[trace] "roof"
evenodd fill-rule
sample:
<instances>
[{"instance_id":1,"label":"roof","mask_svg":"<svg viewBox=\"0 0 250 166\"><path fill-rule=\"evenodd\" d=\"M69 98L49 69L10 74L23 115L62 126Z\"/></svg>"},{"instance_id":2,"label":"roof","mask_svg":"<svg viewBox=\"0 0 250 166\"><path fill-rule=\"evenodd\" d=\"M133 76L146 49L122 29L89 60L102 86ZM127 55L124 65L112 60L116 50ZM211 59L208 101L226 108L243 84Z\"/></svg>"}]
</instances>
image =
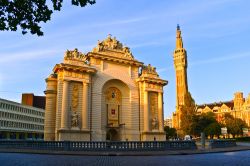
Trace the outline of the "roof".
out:
<instances>
[{"instance_id":1,"label":"roof","mask_svg":"<svg viewBox=\"0 0 250 166\"><path fill-rule=\"evenodd\" d=\"M225 101L221 102L222 101L218 102L211 103L205 104L207 103L199 105L198 106L198 110L199 108L203 109L207 106L208 107L211 109L212 109L217 106L218 107L220 107L224 104L230 108L233 109L234 108L234 104L233 100L229 101Z\"/></svg>"}]
</instances>

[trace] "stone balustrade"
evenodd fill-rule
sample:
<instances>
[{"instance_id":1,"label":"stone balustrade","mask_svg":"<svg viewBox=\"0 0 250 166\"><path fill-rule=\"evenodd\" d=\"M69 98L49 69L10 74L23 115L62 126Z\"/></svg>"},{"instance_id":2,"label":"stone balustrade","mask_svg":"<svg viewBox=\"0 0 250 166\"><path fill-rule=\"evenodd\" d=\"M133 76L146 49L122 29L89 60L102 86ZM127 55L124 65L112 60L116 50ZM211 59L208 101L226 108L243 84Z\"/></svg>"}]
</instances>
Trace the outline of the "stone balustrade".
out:
<instances>
[{"instance_id":1,"label":"stone balustrade","mask_svg":"<svg viewBox=\"0 0 250 166\"><path fill-rule=\"evenodd\" d=\"M222 140L210 140L209 143L209 148L223 148L237 146L236 144L236 140L234 139L224 139Z\"/></svg>"},{"instance_id":2,"label":"stone balustrade","mask_svg":"<svg viewBox=\"0 0 250 166\"><path fill-rule=\"evenodd\" d=\"M194 141L142 141L144 142L139 141L135 141L105 142L87 142L59 141L28 141L22 140L18 141L10 140L1 140L0 143L0 149L6 148L13 149L24 149L43 150L66 151L156 151L173 150L196 149L197 149L196 145Z\"/></svg>"}]
</instances>

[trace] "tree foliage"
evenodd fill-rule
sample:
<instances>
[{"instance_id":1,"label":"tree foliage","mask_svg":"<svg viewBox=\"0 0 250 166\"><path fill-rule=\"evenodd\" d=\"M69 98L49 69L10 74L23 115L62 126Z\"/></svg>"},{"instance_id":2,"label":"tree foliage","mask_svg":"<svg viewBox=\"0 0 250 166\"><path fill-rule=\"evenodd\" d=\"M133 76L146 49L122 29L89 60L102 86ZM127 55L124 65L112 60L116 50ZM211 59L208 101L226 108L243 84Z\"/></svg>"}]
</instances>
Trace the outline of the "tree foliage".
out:
<instances>
[{"instance_id":1,"label":"tree foliage","mask_svg":"<svg viewBox=\"0 0 250 166\"><path fill-rule=\"evenodd\" d=\"M235 118L231 115L229 114L225 114L224 117L224 125L227 129L227 131L230 135L231 133L234 138L236 134L237 135L243 135L243 128L246 128L247 126L246 122L241 119L237 118Z\"/></svg>"},{"instance_id":2,"label":"tree foliage","mask_svg":"<svg viewBox=\"0 0 250 166\"><path fill-rule=\"evenodd\" d=\"M165 125L164 130L166 134L166 139L175 138L177 137L177 132L175 128L171 128L168 126L166 126Z\"/></svg>"},{"instance_id":3,"label":"tree foliage","mask_svg":"<svg viewBox=\"0 0 250 166\"><path fill-rule=\"evenodd\" d=\"M235 135L242 135L243 133L243 128L247 128L247 126L246 122L241 119L237 118L234 118L231 114L227 113L224 116L222 123L217 122L215 116L216 115L212 112L207 112L209 113L202 113L201 115L197 115L197 114L192 116L190 124L187 126L190 126L190 134L197 136L199 136L201 132L205 132L206 137L207 136L210 136L212 139L214 135L215 135L219 136L221 133L221 127L226 127L229 134L232 134L233 137L235 137Z\"/></svg>"},{"instance_id":4,"label":"tree foliage","mask_svg":"<svg viewBox=\"0 0 250 166\"><path fill-rule=\"evenodd\" d=\"M217 135L219 138L219 136L221 133L221 125L217 122L212 122L214 123L210 123L204 130L205 135L210 136L210 138L213 138L214 135Z\"/></svg>"},{"instance_id":5,"label":"tree foliage","mask_svg":"<svg viewBox=\"0 0 250 166\"><path fill-rule=\"evenodd\" d=\"M205 132L206 135L211 135L209 136L218 135L218 126L220 126L220 124L218 124L215 118L215 117L214 113L210 112L206 113L202 113L201 115L194 115L192 118L191 126L190 128L191 132L190 132L192 135L199 136L201 132Z\"/></svg>"},{"instance_id":6,"label":"tree foliage","mask_svg":"<svg viewBox=\"0 0 250 166\"><path fill-rule=\"evenodd\" d=\"M50 21L53 10L61 11L60 10L62 6L63 0L51 0L52 4L53 4L53 8L51 10L45 0L0 0L0 30L3 31L15 31L20 27L22 31L22 34L26 34L29 30L31 34L37 34L38 36L42 36L43 32L41 31L41 27L38 23ZM84 7L88 4L94 4L96 0L73 0L71 1L72 5Z\"/></svg>"},{"instance_id":7,"label":"tree foliage","mask_svg":"<svg viewBox=\"0 0 250 166\"><path fill-rule=\"evenodd\" d=\"M181 107L181 113L180 117L181 123L180 125L183 133L183 135L190 134L191 132L191 128L193 117L195 114L195 108L196 110L195 102L190 93L188 93L185 97L185 102L186 102L184 106Z\"/></svg>"}]
</instances>

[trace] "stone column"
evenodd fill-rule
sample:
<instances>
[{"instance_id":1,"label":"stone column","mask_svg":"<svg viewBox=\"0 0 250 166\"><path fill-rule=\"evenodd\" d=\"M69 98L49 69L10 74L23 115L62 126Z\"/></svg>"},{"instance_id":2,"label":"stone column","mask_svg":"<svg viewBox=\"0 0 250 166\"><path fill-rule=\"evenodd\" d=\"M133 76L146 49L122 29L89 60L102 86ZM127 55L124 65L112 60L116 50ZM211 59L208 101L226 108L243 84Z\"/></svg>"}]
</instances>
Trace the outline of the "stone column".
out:
<instances>
[{"instance_id":1,"label":"stone column","mask_svg":"<svg viewBox=\"0 0 250 166\"><path fill-rule=\"evenodd\" d=\"M57 79L50 76L50 77L46 79L47 85L46 91L44 92L46 96L45 116L44 129L44 140L47 141L54 141L55 139L55 135L56 117L56 109L57 91ZM25 136L27 139L27 132Z\"/></svg>"},{"instance_id":2,"label":"stone column","mask_svg":"<svg viewBox=\"0 0 250 166\"><path fill-rule=\"evenodd\" d=\"M46 98L45 115L44 132L44 140L49 141L54 141L55 139L55 132L56 114L56 94L55 92L53 93L46 93Z\"/></svg>"},{"instance_id":3,"label":"stone column","mask_svg":"<svg viewBox=\"0 0 250 166\"><path fill-rule=\"evenodd\" d=\"M83 93L82 100L83 98L82 103L82 130L88 130L88 83L83 83Z\"/></svg>"},{"instance_id":4,"label":"stone column","mask_svg":"<svg viewBox=\"0 0 250 166\"><path fill-rule=\"evenodd\" d=\"M63 82L63 88L62 103L61 121L61 129L68 129L68 122L69 124L68 119L69 119L68 116L68 92L69 82L65 80Z\"/></svg>"},{"instance_id":5,"label":"stone column","mask_svg":"<svg viewBox=\"0 0 250 166\"><path fill-rule=\"evenodd\" d=\"M148 91L144 90L144 131L147 132L149 131L149 116L148 101Z\"/></svg>"},{"instance_id":6,"label":"stone column","mask_svg":"<svg viewBox=\"0 0 250 166\"><path fill-rule=\"evenodd\" d=\"M162 92L158 92L158 117L159 131L164 131L164 126L163 111L163 105L162 96Z\"/></svg>"}]
</instances>

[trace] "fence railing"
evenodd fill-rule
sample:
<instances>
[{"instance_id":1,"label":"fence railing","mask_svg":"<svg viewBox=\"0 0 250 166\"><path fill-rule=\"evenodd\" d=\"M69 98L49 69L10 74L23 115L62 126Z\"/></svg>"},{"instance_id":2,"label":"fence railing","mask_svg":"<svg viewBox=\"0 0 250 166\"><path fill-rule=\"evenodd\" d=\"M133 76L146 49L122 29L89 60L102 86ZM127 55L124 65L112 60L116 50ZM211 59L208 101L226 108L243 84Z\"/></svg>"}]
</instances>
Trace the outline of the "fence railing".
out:
<instances>
[{"instance_id":1,"label":"fence railing","mask_svg":"<svg viewBox=\"0 0 250 166\"><path fill-rule=\"evenodd\" d=\"M194 141L142 141L144 142L138 141L130 141L100 142L90 142L62 141L40 141L10 140L1 140L0 143L0 148L24 149L43 150L66 151L156 151L173 150L196 149L197 149L197 147Z\"/></svg>"},{"instance_id":2,"label":"fence railing","mask_svg":"<svg viewBox=\"0 0 250 166\"><path fill-rule=\"evenodd\" d=\"M224 140L210 140L209 143L209 147L212 148L221 148L230 147L237 146L236 144L236 140L234 139L226 139Z\"/></svg>"}]
</instances>

